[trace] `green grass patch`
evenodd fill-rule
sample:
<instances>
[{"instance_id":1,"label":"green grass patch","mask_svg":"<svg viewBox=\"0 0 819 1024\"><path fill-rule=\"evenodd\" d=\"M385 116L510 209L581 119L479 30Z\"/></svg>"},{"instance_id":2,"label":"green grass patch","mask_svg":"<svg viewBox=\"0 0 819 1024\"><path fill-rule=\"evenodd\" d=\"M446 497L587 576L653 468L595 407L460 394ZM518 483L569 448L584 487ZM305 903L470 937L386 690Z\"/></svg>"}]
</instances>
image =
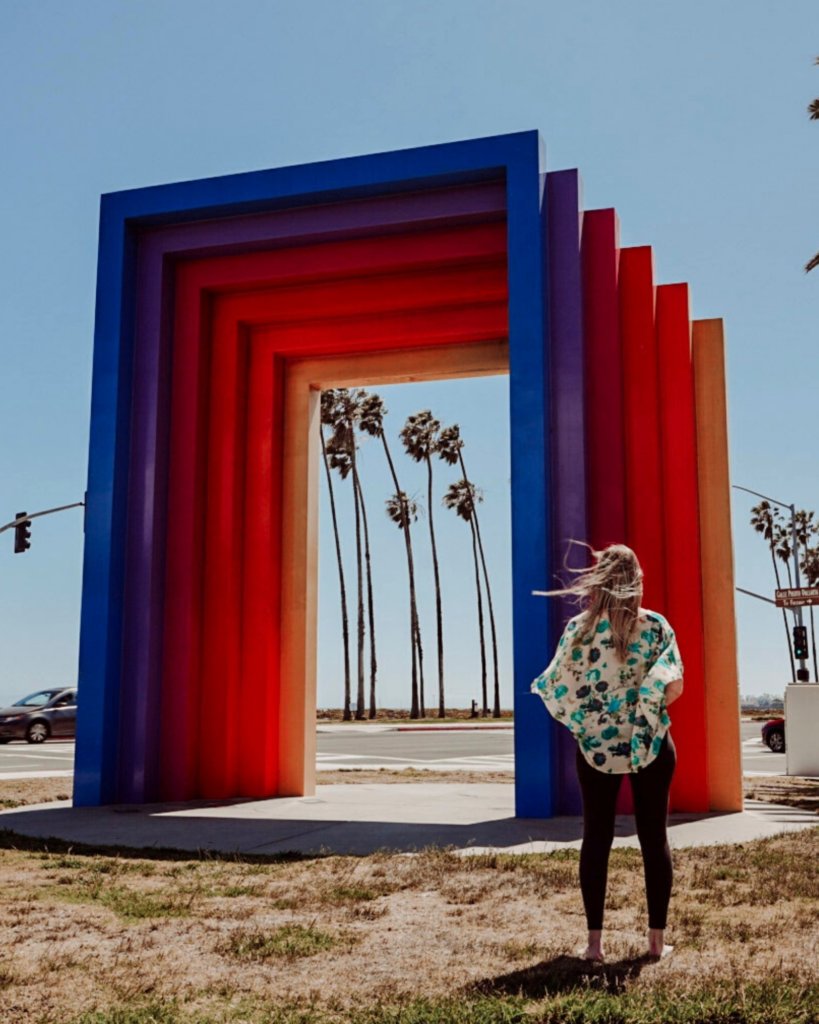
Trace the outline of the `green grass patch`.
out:
<instances>
[{"instance_id":1,"label":"green grass patch","mask_svg":"<svg viewBox=\"0 0 819 1024\"><path fill-rule=\"evenodd\" d=\"M60 902L79 904L91 904L106 907L126 922L157 918L182 917L190 913L194 894L153 892L141 892L109 881L101 876L81 876L76 879L66 878L54 885L45 887L37 893L38 898L46 900L50 898Z\"/></svg>"},{"instance_id":2,"label":"green grass patch","mask_svg":"<svg viewBox=\"0 0 819 1024\"><path fill-rule=\"evenodd\" d=\"M75 1018L70 1024L180 1024L187 1023L187 1019L182 1017L176 1003L162 1004L154 1003L149 1005L120 1007L104 1010L92 1011Z\"/></svg>"},{"instance_id":3,"label":"green grass patch","mask_svg":"<svg viewBox=\"0 0 819 1024\"><path fill-rule=\"evenodd\" d=\"M357 884L349 885L338 885L332 886L324 891L321 896L322 902L330 904L344 904L358 902L368 902L392 890L387 886L372 886Z\"/></svg>"},{"instance_id":4,"label":"green grass patch","mask_svg":"<svg viewBox=\"0 0 819 1024\"><path fill-rule=\"evenodd\" d=\"M661 1024L815 1024L819 993L819 983L804 984L787 977L758 982L724 979L707 986L683 987L678 984L664 988L657 982L643 989L636 987L613 991L604 971L592 977L563 978L564 990L555 982L555 991L534 1000L521 993L453 995L446 998L419 998L396 1003L376 1003L348 1011L257 999L221 1001L206 1007L187 1008L176 1000L87 1012L71 1020L71 1024L449 1024Z\"/></svg>"},{"instance_id":5,"label":"green grass patch","mask_svg":"<svg viewBox=\"0 0 819 1024\"><path fill-rule=\"evenodd\" d=\"M235 931L221 948L222 952L241 960L262 961L274 958L281 958L290 960L314 955L336 947L342 943L342 939L311 926L304 926L297 924L287 924L270 931L265 931L260 929Z\"/></svg>"}]
</instances>

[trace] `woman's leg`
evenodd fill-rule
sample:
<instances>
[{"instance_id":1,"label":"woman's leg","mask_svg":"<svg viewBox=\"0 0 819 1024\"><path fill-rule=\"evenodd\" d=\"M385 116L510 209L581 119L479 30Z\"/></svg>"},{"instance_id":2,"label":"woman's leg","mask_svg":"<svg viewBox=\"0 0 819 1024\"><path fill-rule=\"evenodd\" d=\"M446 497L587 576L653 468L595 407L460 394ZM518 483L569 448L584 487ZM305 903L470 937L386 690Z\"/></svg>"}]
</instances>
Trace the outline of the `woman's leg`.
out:
<instances>
[{"instance_id":1,"label":"woman's leg","mask_svg":"<svg viewBox=\"0 0 819 1024\"><path fill-rule=\"evenodd\" d=\"M667 921L667 912L673 884L673 870L671 852L667 836L667 822L669 791L677 760L675 747L671 734L667 733L657 756L647 767L631 775L636 825L643 858L649 921L649 944L651 953L657 954L663 951L663 934Z\"/></svg>"},{"instance_id":2,"label":"woman's leg","mask_svg":"<svg viewBox=\"0 0 819 1024\"><path fill-rule=\"evenodd\" d=\"M616 806L621 776L602 772L589 765L578 746L576 754L576 768L582 796L584 820L583 839L580 854L579 877L587 923L590 934L588 956L601 956L600 938L603 922L609 855L614 835Z\"/></svg>"}]
</instances>

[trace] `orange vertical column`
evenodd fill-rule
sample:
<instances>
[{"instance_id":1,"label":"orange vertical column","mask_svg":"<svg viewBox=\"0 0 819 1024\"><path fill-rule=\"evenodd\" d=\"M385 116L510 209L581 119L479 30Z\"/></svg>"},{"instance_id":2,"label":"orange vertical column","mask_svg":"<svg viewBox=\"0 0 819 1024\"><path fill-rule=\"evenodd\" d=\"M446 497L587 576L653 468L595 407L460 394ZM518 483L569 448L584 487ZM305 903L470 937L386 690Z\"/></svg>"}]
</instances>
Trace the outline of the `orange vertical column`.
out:
<instances>
[{"instance_id":1,"label":"orange vertical column","mask_svg":"<svg viewBox=\"0 0 819 1024\"><path fill-rule=\"evenodd\" d=\"M218 307L213 319L213 342L211 355L205 502L205 550L199 728L199 778L201 795L206 798L225 798L237 793L237 720L240 697L240 646L242 607L242 540L245 454L244 449L247 372L247 337Z\"/></svg>"},{"instance_id":2,"label":"orange vertical column","mask_svg":"<svg viewBox=\"0 0 819 1024\"><path fill-rule=\"evenodd\" d=\"M663 536L662 481L658 387L657 342L655 328L655 296L652 249L646 246L622 249L620 260L620 321L623 359L624 420L625 424L626 528L628 543L636 552L644 571L644 606L666 613L666 584Z\"/></svg>"},{"instance_id":3,"label":"orange vertical column","mask_svg":"<svg viewBox=\"0 0 819 1024\"><path fill-rule=\"evenodd\" d=\"M724 811L738 811L743 807L737 645L734 597L734 573L731 519L731 505L726 382L723 325L719 318L693 322L693 359L697 437L703 608L704 617L705 717L709 771L710 809Z\"/></svg>"},{"instance_id":4,"label":"orange vertical column","mask_svg":"<svg viewBox=\"0 0 819 1024\"><path fill-rule=\"evenodd\" d=\"M702 710L705 704L702 593L697 463L697 443L688 287L684 284L663 285L657 288L656 321L658 344L659 399L662 453L662 490L666 553L667 615L676 633L684 666L684 694L669 710L679 762L672 783L671 801L675 809L683 811L705 811L709 809L707 746L702 723Z\"/></svg>"},{"instance_id":5,"label":"orange vertical column","mask_svg":"<svg viewBox=\"0 0 819 1024\"><path fill-rule=\"evenodd\" d=\"M238 753L239 793L244 796L270 796L275 794L278 775L278 713L280 698L279 654L280 650L279 600L280 596L281 482L281 460L283 397L282 362L264 342L252 341L250 345L247 402L246 458L242 589L244 610L241 623L241 679L238 715Z\"/></svg>"}]
</instances>

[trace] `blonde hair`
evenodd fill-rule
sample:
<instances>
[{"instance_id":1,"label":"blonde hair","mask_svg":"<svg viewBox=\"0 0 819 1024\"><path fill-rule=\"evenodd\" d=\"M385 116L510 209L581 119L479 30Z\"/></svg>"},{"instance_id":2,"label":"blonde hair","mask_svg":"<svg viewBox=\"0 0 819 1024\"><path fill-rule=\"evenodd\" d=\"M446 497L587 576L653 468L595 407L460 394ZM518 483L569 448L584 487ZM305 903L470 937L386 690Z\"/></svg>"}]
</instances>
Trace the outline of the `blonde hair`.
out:
<instances>
[{"instance_id":1,"label":"blonde hair","mask_svg":"<svg viewBox=\"0 0 819 1024\"><path fill-rule=\"evenodd\" d=\"M572 645L580 644L584 636L602 616L609 620L615 647L621 659L625 658L629 641L638 615L643 590L642 585L643 573L635 552L624 544L611 544L601 550L596 550L584 542L569 541L582 544L589 549L594 562L588 567L577 569L564 565L566 571L576 574L575 578L568 586L543 593L554 596L574 596L582 601L583 611L574 634Z\"/></svg>"}]
</instances>

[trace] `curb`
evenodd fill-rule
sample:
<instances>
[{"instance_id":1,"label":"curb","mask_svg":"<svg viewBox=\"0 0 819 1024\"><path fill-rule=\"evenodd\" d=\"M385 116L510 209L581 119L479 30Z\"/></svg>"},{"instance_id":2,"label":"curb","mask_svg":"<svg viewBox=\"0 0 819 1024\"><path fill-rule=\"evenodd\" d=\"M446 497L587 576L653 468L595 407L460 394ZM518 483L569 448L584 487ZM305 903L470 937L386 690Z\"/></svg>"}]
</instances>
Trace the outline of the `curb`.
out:
<instances>
[{"instance_id":1,"label":"curb","mask_svg":"<svg viewBox=\"0 0 819 1024\"><path fill-rule=\"evenodd\" d=\"M505 725L496 725L449 725L439 726L435 725L399 726L395 726L395 731L475 731L498 730L511 730L514 728L513 724Z\"/></svg>"}]
</instances>

